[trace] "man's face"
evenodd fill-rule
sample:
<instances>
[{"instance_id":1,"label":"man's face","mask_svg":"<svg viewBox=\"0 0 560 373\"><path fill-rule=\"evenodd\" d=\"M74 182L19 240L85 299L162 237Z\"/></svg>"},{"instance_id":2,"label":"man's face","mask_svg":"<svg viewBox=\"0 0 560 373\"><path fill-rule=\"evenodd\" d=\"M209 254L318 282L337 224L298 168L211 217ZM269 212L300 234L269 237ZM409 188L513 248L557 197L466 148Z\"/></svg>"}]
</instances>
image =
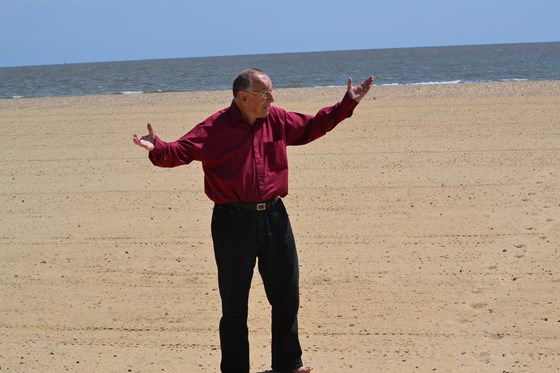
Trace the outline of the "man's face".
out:
<instances>
[{"instance_id":1,"label":"man's face","mask_svg":"<svg viewBox=\"0 0 560 373\"><path fill-rule=\"evenodd\" d=\"M249 112L257 118L265 117L268 115L270 106L274 100L272 92L272 83L269 77L263 74L258 74L253 79L251 90L247 91L247 111Z\"/></svg>"}]
</instances>

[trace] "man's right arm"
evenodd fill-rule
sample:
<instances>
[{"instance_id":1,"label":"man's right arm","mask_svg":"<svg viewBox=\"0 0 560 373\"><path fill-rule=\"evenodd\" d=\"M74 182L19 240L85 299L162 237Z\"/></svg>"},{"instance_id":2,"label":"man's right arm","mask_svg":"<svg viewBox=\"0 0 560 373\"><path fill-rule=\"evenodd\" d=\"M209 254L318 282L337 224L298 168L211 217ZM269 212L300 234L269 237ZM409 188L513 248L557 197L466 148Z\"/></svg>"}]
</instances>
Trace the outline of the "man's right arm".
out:
<instances>
[{"instance_id":1,"label":"man's right arm","mask_svg":"<svg viewBox=\"0 0 560 373\"><path fill-rule=\"evenodd\" d=\"M137 145L149 151L149 160L156 166L169 168L191 163L194 159L191 155L188 150L192 145L187 138L188 134L184 136L180 139L174 142L168 143L160 139L154 132L151 124L147 124L148 134L140 137L139 135L135 134L133 136L133 142Z\"/></svg>"},{"instance_id":2,"label":"man's right arm","mask_svg":"<svg viewBox=\"0 0 560 373\"><path fill-rule=\"evenodd\" d=\"M188 140L185 139L186 134L184 137L174 142L169 143L161 140L160 138L156 136L153 150L149 152L149 158L153 165L160 167L170 168L190 164L194 159L189 153L187 149L189 148L188 144Z\"/></svg>"}]
</instances>

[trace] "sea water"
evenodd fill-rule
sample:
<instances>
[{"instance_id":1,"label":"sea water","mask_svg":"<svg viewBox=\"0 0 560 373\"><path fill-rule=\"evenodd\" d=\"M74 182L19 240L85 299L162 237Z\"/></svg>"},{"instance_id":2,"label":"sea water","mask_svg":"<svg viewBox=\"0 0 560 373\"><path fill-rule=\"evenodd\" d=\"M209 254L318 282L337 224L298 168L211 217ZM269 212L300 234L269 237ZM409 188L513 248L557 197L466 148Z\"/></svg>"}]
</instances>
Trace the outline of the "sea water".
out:
<instances>
[{"instance_id":1,"label":"sea water","mask_svg":"<svg viewBox=\"0 0 560 373\"><path fill-rule=\"evenodd\" d=\"M131 94L231 89L232 82L238 72L247 67L257 67L263 69L271 78L275 88L300 87L344 86L349 76L360 82L372 74L376 77L376 85L425 84L452 84L466 82L481 82L527 80L560 80L560 42L542 43L437 47L318 52L149 60L69 64L0 68L0 99L33 97L101 95L108 94Z\"/></svg>"}]
</instances>

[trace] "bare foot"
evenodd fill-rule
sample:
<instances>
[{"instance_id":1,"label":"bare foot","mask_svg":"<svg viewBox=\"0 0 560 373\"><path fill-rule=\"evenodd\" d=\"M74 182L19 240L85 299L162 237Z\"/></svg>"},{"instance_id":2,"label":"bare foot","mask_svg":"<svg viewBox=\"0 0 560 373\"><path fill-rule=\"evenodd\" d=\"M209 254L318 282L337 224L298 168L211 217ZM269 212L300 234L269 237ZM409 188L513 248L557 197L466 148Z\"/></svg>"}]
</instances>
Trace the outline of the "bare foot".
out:
<instances>
[{"instance_id":1,"label":"bare foot","mask_svg":"<svg viewBox=\"0 0 560 373\"><path fill-rule=\"evenodd\" d=\"M303 366L297 369L292 371L292 373L310 373L313 369L312 367L308 366Z\"/></svg>"}]
</instances>

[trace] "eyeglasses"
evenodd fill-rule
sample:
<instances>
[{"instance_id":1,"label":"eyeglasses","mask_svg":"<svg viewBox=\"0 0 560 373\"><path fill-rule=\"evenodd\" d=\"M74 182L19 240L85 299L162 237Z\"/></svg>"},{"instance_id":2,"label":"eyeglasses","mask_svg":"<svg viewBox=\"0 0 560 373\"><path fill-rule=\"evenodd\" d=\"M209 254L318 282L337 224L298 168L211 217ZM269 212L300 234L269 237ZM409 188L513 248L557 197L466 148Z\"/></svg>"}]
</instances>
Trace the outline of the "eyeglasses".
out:
<instances>
[{"instance_id":1,"label":"eyeglasses","mask_svg":"<svg viewBox=\"0 0 560 373\"><path fill-rule=\"evenodd\" d=\"M253 91L244 91L248 93L261 95L262 97L266 99L272 96L272 89L268 89L261 91L257 92Z\"/></svg>"}]
</instances>

